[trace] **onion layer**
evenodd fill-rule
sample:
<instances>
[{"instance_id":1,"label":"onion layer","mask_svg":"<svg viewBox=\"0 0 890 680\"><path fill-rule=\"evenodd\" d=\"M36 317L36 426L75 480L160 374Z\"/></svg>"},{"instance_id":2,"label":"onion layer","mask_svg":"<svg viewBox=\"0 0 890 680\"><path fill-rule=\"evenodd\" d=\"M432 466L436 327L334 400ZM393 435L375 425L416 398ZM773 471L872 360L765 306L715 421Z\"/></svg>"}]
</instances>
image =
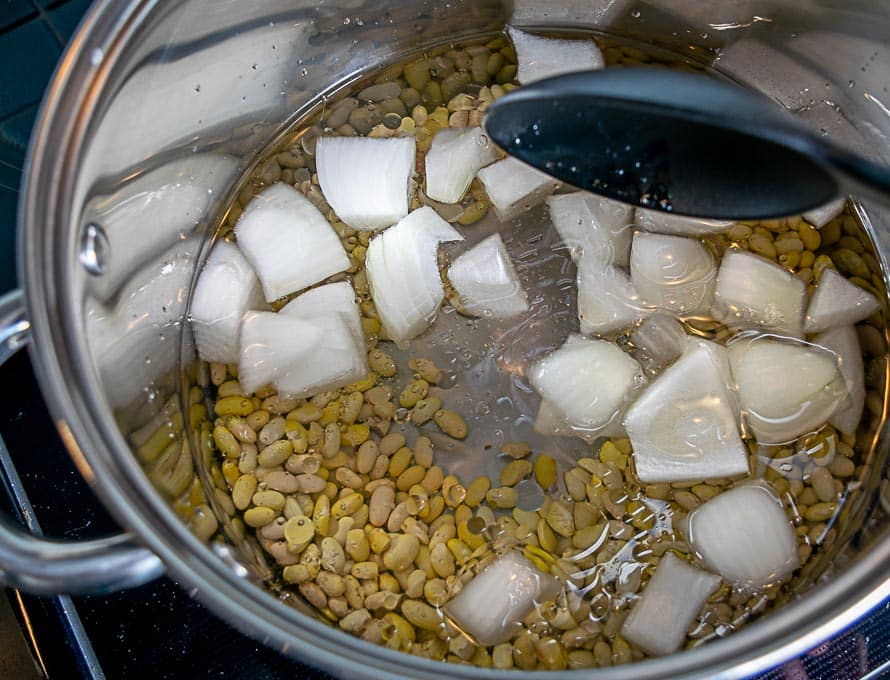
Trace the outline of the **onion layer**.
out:
<instances>
[{"instance_id":1,"label":"onion layer","mask_svg":"<svg viewBox=\"0 0 890 680\"><path fill-rule=\"evenodd\" d=\"M691 314L709 309L712 301L717 270L714 258L705 246L697 240L678 236L639 232L634 235L630 263L631 281L644 303L679 314Z\"/></svg>"},{"instance_id":2,"label":"onion layer","mask_svg":"<svg viewBox=\"0 0 890 680\"><path fill-rule=\"evenodd\" d=\"M512 262L500 235L494 233L457 258L448 270L447 276L459 297L462 310L472 315L485 316L502 319L519 315L528 310L528 303Z\"/></svg>"},{"instance_id":3,"label":"onion layer","mask_svg":"<svg viewBox=\"0 0 890 680\"><path fill-rule=\"evenodd\" d=\"M480 169L497 160L498 156L495 146L479 127L472 127L462 129L448 128L437 131L433 138L432 144L425 158L426 180L426 193L429 198L444 203L457 203L462 199L472 180Z\"/></svg>"},{"instance_id":4,"label":"onion layer","mask_svg":"<svg viewBox=\"0 0 890 680\"><path fill-rule=\"evenodd\" d=\"M701 556L706 566L715 571L732 583L758 588L779 581L792 572L798 565L797 543L793 528L778 499L765 485L755 483L741 485L717 495L692 512L688 519L688 538L691 545Z\"/></svg>"},{"instance_id":5,"label":"onion layer","mask_svg":"<svg viewBox=\"0 0 890 680\"><path fill-rule=\"evenodd\" d=\"M239 361L239 330L242 316L250 309L263 309L265 305L261 289L253 269L235 245L221 241L215 244L196 283L190 309L189 317L194 334L199 356L204 361L231 364Z\"/></svg>"},{"instance_id":6,"label":"onion layer","mask_svg":"<svg viewBox=\"0 0 890 680\"><path fill-rule=\"evenodd\" d=\"M316 144L317 173L320 187L325 198L339 218L354 229L383 229L392 225L408 214L409 182L414 171L416 143L414 137L370 138L364 137L320 137Z\"/></svg>"},{"instance_id":7,"label":"onion layer","mask_svg":"<svg viewBox=\"0 0 890 680\"><path fill-rule=\"evenodd\" d=\"M440 242L462 240L462 236L429 207L423 207L411 213L397 224L372 240L368 247L365 264L373 300L384 328L391 339L400 345L420 334L432 321L445 294L437 264L437 247Z\"/></svg>"},{"instance_id":8,"label":"onion layer","mask_svg":"<svg viewBox=\"0 0 890 680\"><path fill-rule=\"evenodd\" d=\"M277 183L263 190L246 208L236 224L235 233L239 247L256 272L262 284L267 301L271 302L285 295L301 290L348 268L351 262L335 231L315 206L297 190L283 183Z\"/></svg>"},{"instance_id":9,"label":"onion layer","mask_svg":"<svg viewBox=\"0 0 890 680\"><path fill-rule=\"evenodd\" d=\"M631 341L635 347L634 356L649 373L655 373L679 357L685 349L688 337L682 325L673 317L666 314L653 314L649 319L644 320L631 336Z\"/></svg>"},{"instance_id":10,"label":"onion layer","mask_svg":"<svg viewBox=\"0 0 890 680\"><path fill-rule=\"evenodd\" d=\"M622 636L648 653L654 655L664 655L677 651L685 640L688 627L696 617L706 601L719 587L721 579L717 576L691 566L668 551L659 562L655 572L622 626Z\"/></svg>"},{"instance_id":11,"label":"onion layer","mask_svg":"<svg viewBox=\"0 0 890 680\"><path fill-rule=\"evenodd\" d=\"M543 603L556 597L561 587L558 580L536 569L526 558L516 551L510 551L497 559L471 580L444 608L446 616L461 630L468 634L478 644L486 646L498 644L510 638L521 621L534 607L536 603Z\"/></svg>"},{"instance_id":12,"label":"onion layer","mask_svg":"<svg viewBox=\"0 0 890 680\"><path fill-rule=\"evenodd\" d=\"M732 328L752 328L773 331L799 338L803 336L802 325L807 292L805 283L782 267L764 258L742 250L731 249L724 254L718 273L712 314Z\"/></svg>"},{"instance_id":13,"label":"onion layer","mask_svg":"<svg viewBox=\"0 0 890 680\"><path fill-rule=\"evenodd\" d=\"M869 317L880 309L880 303L874 295L854 284L833 269L826 268L822 272L807 309L804 327L805 333L814 333L824 331L834 327L852 325Z\"/></svg>"},{"instance_id":14,"label":"onion layer","mask_svg":"<svg viewBox=\"0 0 890 680\"><path fill-rule=\"evenodd\" d=\"M789 442L803 434L817 430L827 421L848 394L840 372L836 355L819 347L790 339L780 339L768 336L744 336L732 341L727 350L733 378L738 386L739 399L746 423L758 441L764 444L781 444Z\"/></svg>"},{"instance_id":15,"label":"onion layer","mask_svg":"<svg viewBox=\"0 0 890 680\"><path fill-rule=\"evenodd\" d=\"M320 330L320 336L311 352L301 357L276 378L275 384L280 393L295 398L302 398L328 390L335 389L365 377L369 372L364 344L356 338L351 321L351 314L329 313L323 316L303 317L293 313L287 315L304 324Z\"/></svg>"},{"instance_id":16,"label":"onion layer","mask_svg":"<svg viewBox=\"0 0 890 680\"><path fill-rule=\"evenodd\" d=\"M301 358L312 355L322 339L322 329L301 319L293 318L271 312L248 312L242 320L240 334L239 377L241 387L245 393L252 393L264 386L275 382Z\"/></svg>"},{"instance_id":17,"label":"onion layer","mask_svg":"<svg viewBox=\"0 0 890 680\"><path fill-rule=\"evenodd\" d=\"M283 307L276 316L288 321L276 321L268 317L253 318L244 326L255 335L254 345L245 344L248 338L242 338L241 370L246 371L251 385L273 382L281 393L297 398L340 387L365 377L368 372L367 359L359 309L351 284L343 281L314 288L302 294ZM277 342L288 343L286 331L300 330L291 341L294 350L300 350L295 356L286 349L278 349ZM301 351L308 342L309 350ZM263 347L272 347L274 353ZM271 337L267 342L264 333ZM242 386L245 378L241 374Z\"/></svg>"},{"instance_id":18,"label":"onion layer","mask_svg":"<svg viewBox=\"0 0 890 680\"><path fill-rule=\"evenodd\" d=\"M561 420L573 434L588 439L599 435L609 425L620 421L620 415L632 395L645 381L639 364L611 342L571 336L564 345L530 367L528 374L529 381L543 399L542 405L551 412L538 415L542 423Z\"/></svg>"},{"instance_id":19,"label":"onion layer","mask_svg":"<svg viewBox=\"0 0 890 680\"><path fill-rule=\"evenodd\" d=\"M585 192L576 192L551 196L546 199L552 222L564 244L569 248L573 260L577 263L583 254L599 258L603 263L625 267L629 264L631 241L633 233L632 224L633 210L630 206Z\"/></svg>"},{"instance_id":20,"label":"onion layer","mask_svg":"<svg viewBox=\"0 0 890 680\"><path fill-rule=\"evenodd\" d=\"M509 220L541 203L559 187L559 182L551 177L512 157L508 157L492 164L479 171L478 175L494 207L498 219L503 222Z\"/></svg>"},{"instance_id":21,"label":"onion layer","mask_svg":"<svg viewBox=\"0 0 890 680\"><path fill-rule=\"evenodd\" d=\"M594 256L583 256L578 263L577 279L578 313L581 332L585 334L598 334L603 335L630 327L650 312L643 307L639 295L626 272L618 267L605 265Z\"/></svg>"},{"instance_id":22,"label":"onion layer","mask_svg":"<svg viewBox=\"0 0 890 680\"><path fill-rule=\"evenodd\" d=\"M516 52L518 68L517 79L520 83L525 84L545 78L567 73L585 70L604 68L604 59L602 53L594 42L589 40L572 40L545 38L508 26L507 30Z\"/></svg>"},{"instance_id":23,"label":"onion layer","mask_svg":"<svg viewBox=\"0 0 890 680\"><path fill-rule=\"evenodd\" d=\"M351 284L347 282L337 282L317 287L302 294L283 307L279 313L307 319L311 319L331 314L342 314L348 326L351 333L359 345L364 346L364 336L361 324L361 317L355 293Z\"/></svg>"},{"instance_id":24,"label":"onion layer","mask_svg":"<svg viewBox=\"0 0 890 680\"><path fill-rule=\"evenodd\" d=\"M839 357L840 371L845 383L848 395L840 404L829 419L829 423L842 432L848 435L855 434L863 413L866 394L864 368L861 348L856 330L853 326L841 326L814 336L813 343L830 351Z\"/></svg>"},{"instance_id":25,"label":"onion layer","mask_svg":"<svg viewBox=\"0 0 890 680\"><path fill-rule=\"evenodd\" d=\"M819 207L803 213L803 218L808 222L814 226L821 229L826 224L834 219L842 213L845 207L846 197L840 197L832 201Z\"/></svg>"},{"instance_id":26,"label":"onion layer","mask_svg":"<svg viewBox=\"0 0 890 680\"><path fill-rule=\"evenodd\" d=\"M638 207L635 212L635 223L646 231L667 234L691 236L699 236L720 233L727 231L735 224L730 221L693 218L676 215L657 210L649 210Z\"/></svg>"},{"instance_id":27,"label":"onion layer","mask_svg":"<svg viewBox=\"0 0 890 680\"><path fill-rule=\"evenodd\" d=\"M726 349L706 340L689 340L684 354L655 380L628 410L623 421L632 445L637 478L643 483L677 482L730 477L748 472L747 450L741 440L733 402L727 383L728 373Z\"/></svg>"}]
</instances>

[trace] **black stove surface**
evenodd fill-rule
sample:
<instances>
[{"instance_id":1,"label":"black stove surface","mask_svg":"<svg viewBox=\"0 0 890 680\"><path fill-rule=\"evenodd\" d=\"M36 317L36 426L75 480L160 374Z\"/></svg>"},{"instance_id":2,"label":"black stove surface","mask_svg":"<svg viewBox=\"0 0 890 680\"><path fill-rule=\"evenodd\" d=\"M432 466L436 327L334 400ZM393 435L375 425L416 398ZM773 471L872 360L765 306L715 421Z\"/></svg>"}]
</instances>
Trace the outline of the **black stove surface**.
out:
<instances>
[{"instance_id":1,"label":"black stove surface","mask_svg":"<svg viewBox=\"0 0 890 680\"><path fill-rule=\"evenodd\" d=\"M173 581L164 577L150 584L105 597L43 598L19 594L22 612L29 622L33 653L49 678L206 678L213 677L266 680L280 678L328 678L326 674L290 660L240 634L198 603ZM0 390L0 433L42 530L55 538L91 538L114 533L118 529L75 469L51 423L26 355L21 353L2 368L6 385L16 385L16 390ZM885 602L839 637L761 676L769 680L856 680L890 677L890 601ZM7 476L3 478L5 492L0 499L6 510L22 518L21 498L15 499Z\"/></svg>"}]
</instances>

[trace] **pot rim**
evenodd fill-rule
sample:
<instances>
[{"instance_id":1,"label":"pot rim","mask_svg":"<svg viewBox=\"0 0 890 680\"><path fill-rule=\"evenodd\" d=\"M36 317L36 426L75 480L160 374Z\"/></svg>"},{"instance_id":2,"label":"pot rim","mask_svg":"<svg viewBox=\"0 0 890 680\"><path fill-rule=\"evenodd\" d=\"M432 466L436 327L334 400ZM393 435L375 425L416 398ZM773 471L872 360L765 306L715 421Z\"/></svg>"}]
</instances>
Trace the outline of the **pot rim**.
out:
<instances>
[{"instance_id":1,"label":"pot rim","mask_svg":"<svg viewBox=\"0 0 890 680\"><path fill-rule=\"evenodd\" d=\"M47 404L65 444L78 467L116 519L162 559L170 574L210 609L246 633L281 652L344 675L393 677L446 675L469 678L484 673L490 677L515 678L526 672L483 669L435 662L368 643L299 613L241 576L191 533L153 487L117 427L91 363L79 359L90 355L82 328L82 310L75 285L53 266L60 261L77 267L72 235L64 233L75 222L68 206L74 194L77 164L89 133L89 117L101 103L99 97L117 59L152 12L162 3L157 0L100 0L91 7L63 56L45 96L30 143L23 178L18 220L18 275L25 288L32 331L32 363ZM885 528L867 550L831 581L726 638L675 655L597 671L597 678L741 677L766 669L804 652L848 626L890 594L886 565L890 562L890 528ZM539 678L591 675L589 671L535 672ZM97 65L89 58L95 49L104 55ZM848 603L839 612L837 603Z\"/></svg>"}]
</instances>

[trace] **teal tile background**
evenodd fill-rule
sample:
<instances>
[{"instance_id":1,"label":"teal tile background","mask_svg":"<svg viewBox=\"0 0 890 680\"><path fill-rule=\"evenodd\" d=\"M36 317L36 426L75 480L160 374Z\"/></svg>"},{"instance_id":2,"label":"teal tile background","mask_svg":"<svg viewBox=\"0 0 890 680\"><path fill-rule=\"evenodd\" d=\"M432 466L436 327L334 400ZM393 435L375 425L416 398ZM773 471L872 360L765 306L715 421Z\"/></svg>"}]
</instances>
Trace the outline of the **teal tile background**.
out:
<instances>
[{"instance_id":1,"label":"teal tile background","mask_svg":"<svg viewBox=\"0 0 890 680\"><path fill-rule=\"evenodd\" d=\"M28 140L35 120L42 96L67 41L73 33L90 4L89 0L0 0L0 294L16 286L15 259L15 230L18 193Z\"/></svg>"},{"instance_id":2,"label":"teal tile background","mask_svg":"<svg viewBox=\"0 0 890 680\"><path fill-rule=\"evenodd\" d=\"M0 0L0 31L11 25L37 13L38 9L30 0Z\"/></svg>"}]
</instances>

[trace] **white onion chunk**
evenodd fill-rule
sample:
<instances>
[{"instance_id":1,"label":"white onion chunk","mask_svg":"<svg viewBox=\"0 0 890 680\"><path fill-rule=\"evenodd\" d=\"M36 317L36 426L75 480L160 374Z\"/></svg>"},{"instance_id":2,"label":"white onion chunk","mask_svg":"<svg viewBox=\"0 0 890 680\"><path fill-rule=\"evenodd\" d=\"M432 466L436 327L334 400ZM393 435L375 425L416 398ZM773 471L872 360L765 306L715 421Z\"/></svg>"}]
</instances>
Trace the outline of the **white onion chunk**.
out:
<instances>
[{"instance_id":1,"label":"white onion chunk","mask_svg":"<svg viewBox=\"0 0 890 680\"><path fill-rule=\"evenodd\" d=\"M320 137L316 144L317 173L322 194L341 221L356 229L383 229L392 225L409 213L409 183L414 170L416 145L415 137L370 138L366 137Z\"/></svg>"},{"instance_id":2,"label":"white onion chunk","mask_svg":"<svg viewBox=\"0 0 890 680\"><path fill-rule=\"evenodd\" d=\"M508 157L479 170L478 176L483 185L500 221L507 221L540 204L559 187L559 182L551 177L512 157Z\"/></svg>"},{"instance_id":3,"label":"white onion chunk","mask_svg":"<svg viewBox=\"0 0 890 680\"><path fill-rule=\"evenodd\" d=\"M799 564L796 536L791 523L776 496L764 485L753 483L735 487L712 498L691 513L688 519L688 540L695 551L699 553L706 566L722 576L731 583L757 588L779 581L792 572Z\"/></svg>"},{"instance_id":4,"label":"white onion chunk","mask_svg":"<svg viewBox=\"0 0 890 680\"><path fill-rule=\"evenodd\" d=\"M735 224L730 221L686 217L672 214L662 211L636 208L634 220L636 224L646 231L657 233L690 236L701 236L726 232Z\"/></svg>"},{"instance_id":5,"label":"white onion chunk","mask_svg":"<svg viewBox=\"0 0 890 680\"><path fill-rule=\"evenodd\" d=\"M812 343L831 351L839 357L840 371L845 383L848 395L846 399L842 400L835 411L829 419L829 423L842 432L848 435L854 435L863 414L866 394L864 368L861 348L857 332L853 326L842 326L816 335Z\"/></svg>"},{"instance_id":6,"label":"white onion chunk","mask_svg":"<svg viewBox=\"0 0 890 680\"><path fill-rule=\"evenodd\" d=\"M843 211L845 206L846 198L842 196L819 207L813 209L804 213L803 217L807 222L820 229L828 223L840 215Z\"/></svg>"},{"instance_id":7,"label":"white onion chunk","mask_svg":"<svg viewBox=\"0 0 890 680\"><path fill-rule=\"evenodd\" d=\"M457 258L448 270L447 276L458 295L462 310L472 315L502 319L516 316L528 311L528 302L500 234L493 234L485 239Z\"/></svg>"},{"instance_id":8,"label":"white onion chunk","mask_svg":"<svg viewBox=\"0 0 890 680\"><path fill-rule=\"evenodd\" d=\"M880 303L874 295L847 280L843 275L830 268L826 268L822 272L807 309L803 330L807 333L816 333L840 326L852 325L867 318L880 309Z\"/></svg>"},{"instance_id":9,"label":"white onion chunk","mask_svg":"<svg viewBox=\"0 0 890 680\"><path fill-rule=\"evenodd\" d=\"M516 551L511 551L498 558L472 579L445 607L447 617L478 644L485 646L499 644L510 638L523 618L531 612L536 604L553 600L558 594L561 587L558 580L536 569L526 558Z\"/></svg>"},{"instance_id":10,"label":"white onion chunk","mask_svg":"<svg viewBox=\"0 0 890 680\"><path fill-rule=\"evenodd\" d=\"M321 330L321 335L311 353L302 356L276 377L275 385L281 394L294 398L307 397L328 390L335 389L364 378L369 372L364 342L356 338L350 314L334 312L319 316L305 317L294 311L279 315L296 319L305 325L310 325Z\"/></svg>"},{"instance_id":11,"label":"white onion chunk","mask_svg":"<svg viewBox=\"0 0 890 680\"><path fill-rule=\"evenodd\" d=\"M271 312L247 312L242 320L240 334L239 379L242 390L249 395L261 387L274 383L303 357L311 357L322 339L323 334L322 329L301 319L294 318Z\"/></svg>"},{"instance_id":12,"label":"white onion chunk","mask_svg":"<svg viewBox=\"0 0 890 680\"><path fill-rule=\"evenodd\" d=\"M717 267L713 256L700 241L680 236L638 232L633 237L630 262L631 281L645 304L679 314L692 314L709 309L711 304L716 280Z\"/></svg>"},{"instance_id":13,"label":"white onion chunk","mask_svg":"<svg viewBox=\"0 0 890 680\"><path fill-rule=\"evenodd\" d=\"M444 203L456 203L461 200L478 171L498 159L496 147L487 135L478 126L461 129L449 128L437 131L425 158L426 180L426 193L429 198Z\"/></svg>"},{"instance_id":14,"label":"white onion chunk","mask_svg":"<svg viewBox=\"0 0 890 680\"><path fill-rule=\"evenodd\" d=\"M848 394L836 355L820 347L789 339L779 339L768 336L743 336L730 343L727 350L733 378L737 385L740 404L747 426L761 444L782 444L822 427Z\"/></svg>"},{"instance_id":15,"label":"white onion chunk","mask_svg":"<svg viewBox=\"0 0 890 680\"><path fill-rule=\"evenodd\" d=\"M254 270L235 245L224 241L215 244L196 283L190 309L189 317L194 334L199 357L204 361L231 364L239 361L239 332L241 319L248 310L265 308L262 291Z\"/></svg>"},{"instance_id":16,"label":"white onion chunk","mask_svg":"<svg viewBox=\"0 0 890 680\"><path fill-rule=\"evenodd\" d=\"M546 201L550 211L551 220L563 243L570 251L573 261L578 262L582 255L597 257L604 263L624 267L628 266L633 232L632 227L633 210L630 206L585 192L581 191L548 197Z\"/></svg>"},{"instance_id":17,"label":"white onion chunk","mask_svg":"<svg viewBox=\"0 0 890 680\"><path fill-rule=\"evenodd\" d=\"M572 336L565 344L530 367L528 373L529 381L542 398L545 406L553 413L539 416L543 423L561 418L571 433L586 439L598 436L607 427L620 421L620 415L632 396L645 381L641 368L637 362L611 342Z\"/></svg>"},{"instance_id":18,"label":"white onion chunk","mask_svg":"<svg viewBox=\"0 0 890 680\"><path fill-rule=\"evenodd\" d=\"M277 183L263 190L246 208L236 224L235 233L239 247L256 272L262 284L267 301L271 302L283 296L303 289L350 267L350 260L335 231L311 201L298 191L284 183Z\"/></svg>"},{"instance_id":19,"label":"white onion chunk","mask_svg":"<svg viewBox=\"0 0 890 680\"><path fill-rule=\"evenodd\" d=\"M665 655L677 651L685 640L688 627L694 620L709 597L717 590L721 581L720 577L692 566L667 551L659 562L655 572L622 626L622 636L646 652L653 655Z\"/></svg>"},{"instance_id":20,"label":"white onion chunk","mask_svg":"<svg viewBox=\"0 0 890 680\"><path fill-rule=\"evenodd\" d=\"M603 335L633 326L637 321L649 314L649 310L644 308L639 295L626 272L620 268L603 264L595 255L584 255L578 263L577 274L578 315L581 333Z\"/></svg>"},{"instance_id":21,"label":"white onion chunk","mask_svg":"<svg viewBox=\"0 0 890 680\"><path fill-rule=\"evenodd\" d=\"M807 292L804 282L779 265L757 255L737 249L730 249L724 255L718 272L712 315L733 328L751 328L777 332L799 338L803 336L802 325Z\"/></svg>"},{"instance_id":22,"label":"white onion chunk","mask_svg":"<svg viewBox=\"0 0 890 680\"><path fill-rule=\"evenodd\" d=\"M710 341L690 339L683 355L654 381L628 410L623 422L631 441L637 477L643 483L680 482L735 476L748 473L747 451L741 440L733 400L729 391L726 349Z\"/></svg>"},{"instance_id":23,"label":"white onion chunk","mask_svg":"<svg viewBox=\"0 0 890 680\"><path fill-rule=\"evenodd\" d=\"M602 54L597 45L591 40L572 40L547 38L531 34L508 25L507 30L516 52L518 69L517 80L524 85L544 78L577 71L603 68L605 62Z\"/></svg>"},{"instance_id":24,"label":"white onion chunk","mask_svg":"<svg viewBox=\"0 0 890 680\"><path fill-rule=\"evenodd\" d=\"M678 358L684 351L688 337L682 325L672 316L665 314L654 314L641 323L631 336L631 341L635 347L634 356L650 374L655 373Z\"/></svg>"},{"instance_id":25,"label":"white onion chunk","mask_svg":"<svg viewBox=\"0 0 890 680\"><path fill-rule=\"evenodd\" d=\"M342 314L356 342L363 345L364 341L364 336L361 324L361 316L355 292L351 284L345 281L323 285L305 292L292 300L281 309L279 313L308 319L334 314Z\"/></svg>"},{"instance_id":26,"label":"white onion chunk","mask_svg":"<svg viewBox=\"0 0 890 680\"><path fill-rule=\"evenodd\" d=\"M462 236L430 207L423 207L412 212L393 227L372 239L368 247L365 264L372 297L383 326L390 338L399 344L404 344L427 328L432 321L445 295L437 263L437 247L440 242L462 240Z\"/></svg>"}]
</instances>

